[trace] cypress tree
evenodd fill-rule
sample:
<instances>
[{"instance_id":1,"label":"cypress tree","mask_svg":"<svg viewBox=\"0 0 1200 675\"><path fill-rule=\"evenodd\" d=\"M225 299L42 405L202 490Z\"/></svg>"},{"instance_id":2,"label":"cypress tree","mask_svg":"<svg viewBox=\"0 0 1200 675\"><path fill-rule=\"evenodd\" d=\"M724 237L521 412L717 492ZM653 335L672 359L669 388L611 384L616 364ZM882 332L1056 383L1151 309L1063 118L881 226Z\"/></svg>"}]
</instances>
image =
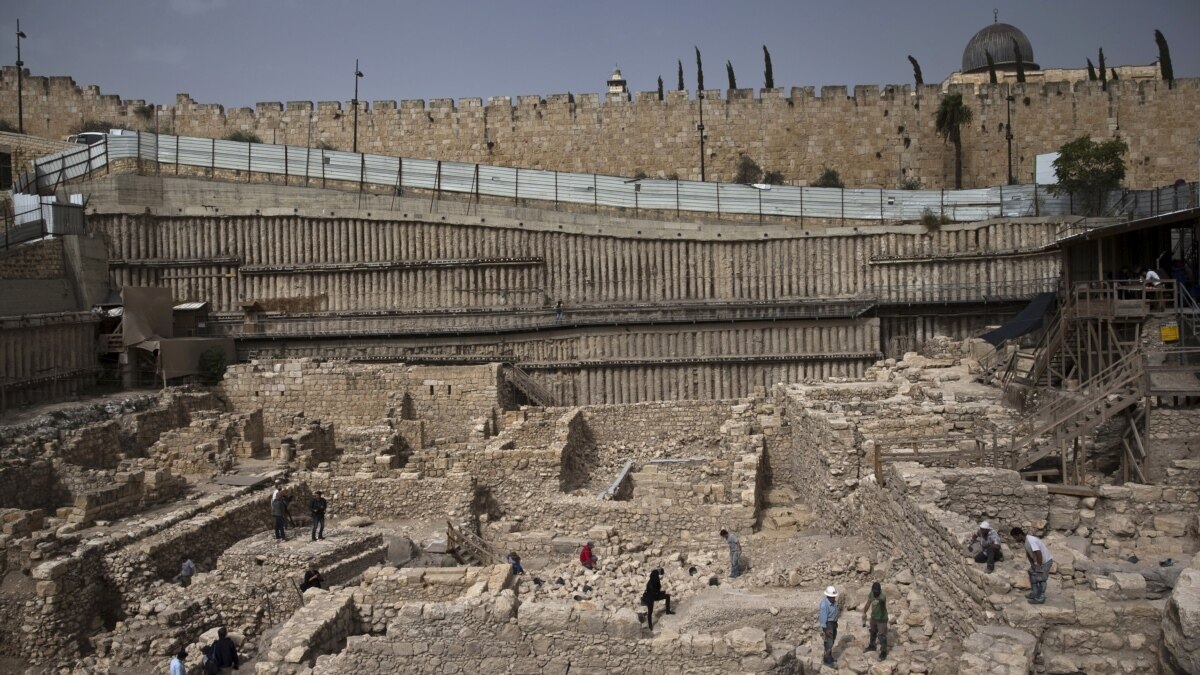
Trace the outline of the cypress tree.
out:
<instances>
[{"instance_id":1,"label":"cypress tree","mask_svg":"<svg viewBox=\"0 0 1200 675\"><path fill-rule=\"evenodd\" d=\"M701 56L699 49L695 47L697 71L697 90L702 92L704 88L703 74Z\"/></svg>"},{"instance_id":2,"label":"cypress tree","mask_svg":"<svg viewBox=\"0 0 1200 675\"><path fill-rule=\"evenodd\" d=\"M664 89L663 80L660 75L657 79L657 90L658 100L660 101L664 100Z\"/></svg>"},{"instance_id":3,"label":"cypress tree","mask_svg":"<svg viewBox=\"0 0 1200 675\"><path fill-rule=\"evenodd\" d=\"M727 60L726 66L729 88L730 90L737 89L736 78L733 67L732 66L731 61Z\"/></svg>"},{"instance_id":4,"label":"cypress tree","mask_svg":"<svg viewBox=\"0 0 1200 675\"><path fill-rule=\"evenodd\" d=\"M1098 64L1098 68L1102 89L1103 91L1107 91L1107 71L1103 49L1099 48Z\"/></svg>"},{"instance_id":5,"label":"cypress tree","mask_svg":"<svg viewBox=\"0 0 1200 675\"><path fill-rule=\"evenodd\" d=\"M1087 59L1088 81L1096 81L1098 78L1095 68L1093 64L1090 60L1090 58Z\"/></svg>"},{"instance_id":6,"label":"cypress tree","mask_svg":"<svg viewBox=\"0 0 1200 675\"><path fill-rule=\"evenodd\" d=\"M912 65L916 87L919 87L924 84L923 79L922 72L918 62L912 55L908 55L908 59Z\"/></svg>"},{"instance_id":7,"label":"cypress tree","mask_svg":"<svg viewBox=\"0 0 1200 675\"><path fill-rule=\"evenodd\" d=\"M1167 81L1169 88L1173 88L1174 79L1173 72L1173 68L1168 45L1161 31L1156 29L1155 32L1155 40L1158 47L1160 68L1163 80Z\"/></svg>"},{"instance_id":8,"label":"cypress tree","mask_svg":"<svg viewBox=\"0 0 1200 675\"><path fill-rule=\"evenodd\" d=\"M764 59L764 87L768 89L773 89L774 87L773 71L771 59L767 46L763 45Z\"/></svg>"},{"instance_id":9,"label":"cypress tree","mask_svg":"<svg viewBox=\"0 0 1200 675\"><path fill-rule=\"evenodd\" d=\"M998 84L998 79L993 57L992 56L989 51L985 51L985 56L986 58L989 76L989 82L992 84Z\"/></svg>"},{"instance_id":10,"label":"cypress tree","mask_svg":"<svg viewBox=\"0 0 1200 675\"><path fill-rule=\"evenodd\" d=\"M1014 53L1014 58L1016 66L1017 80L1018 84L1026 82L1023 56L1016 38L1012 38Z\"/></svg>"},{"instance_id":11,"label":"cypress tree","mask_svg":"<svg viewBox=\"0 0 1200 675\"><path fill-rule=\"evenodd\" d=\"M1113 82L1118 81L1118 76L1117 72L1114 67L1110 69L1111 79Z\"/></svg>"},{"instance_id":12,"label":"cypress tree","mask_svg":"<svg viewBox=\"0 0 1200 675\"><path fill-rule=\"evenodd\" d=\"M682 91L686 90L685 89L681 59L677 61L678 67L678 81L677 90Z\"/></svg>"}]
</instances>

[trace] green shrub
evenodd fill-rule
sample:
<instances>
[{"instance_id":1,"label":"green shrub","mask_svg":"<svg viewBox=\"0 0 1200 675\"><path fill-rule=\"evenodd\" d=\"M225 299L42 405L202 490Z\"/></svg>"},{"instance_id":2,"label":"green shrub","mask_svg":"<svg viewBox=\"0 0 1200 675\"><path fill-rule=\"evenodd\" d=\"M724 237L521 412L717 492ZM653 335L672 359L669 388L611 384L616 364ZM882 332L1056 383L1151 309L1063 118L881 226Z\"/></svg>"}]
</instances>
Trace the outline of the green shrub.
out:
<instances>
[{"instance_id":1,"label":"green shrub","mask_svg":"<svg viewBox=\"0 0 1200 675\"><path fill-rule=\"evenodd\" d=\"M8 121L4 119L0 119L0 132L15 133L19 133L18 128Z\"/></svg>"},{"instance_id":2,"label":"green shrub","mask_svg":"<svg viewBox=\"0 0 1200 675\"><path fill-rule=\"evenodd\" d=\"M739 161L733 182L746 185L758 183L761 181L763 174L761 167L751 158L743 154Z\"/></svg>"},{"instance_id":3,"label":"green shrub","mask_svg":"<svg viewBox=\"0 0 1200 675\"><path fill-rule=\"evenodd\" d=\"M762 180L763 183L771 185L781 185L785 184L785 180L781 171L769 170L764 173Z\"/></svg>"},{"instance_id":4,"label":"green shrub","mask_svg":"<svg viewBox=\"0 0 1200 675\"><path fill-rule=\"evenodd\" d=\"M838 172L834 168L825 167L817 179L812 185L813 187L832 188L845 188Z\"/></svg>"},{"instance_id":5,"label":"green shrub","mask_svg":"<svg viewBox=\"0 0 1200 675\"><path fill-rule=\"evenodd\" d=\"M225 140L247 143L252 143L261 144L263 141L256 133L245 130L236 130L226 135Z\"/></svg>"},{"instance_id":6,"label":"green shrub","mask_svg":"<svg viewBox=\"0 0 1200 675\"><path fill-rule=\"evenodd\" d=\"M225 373L226 368L225 351L217 347L213 347L205 351L200 355L199 362L200 379L203 384L209 386L213 386L219 384Z\"/></svg>"},{"instance_id":7,"label":"green shrub","mask_svg":"<svg viewBox=\"0 0 1200 675\"><path fill-rule=\"evenodd\" d=\"M922 182L918 177L912 176L914 177L907 177L902 179L900 183L900 189L905 190L920 190L922 187Z\"/></svg>"}]
</instances>

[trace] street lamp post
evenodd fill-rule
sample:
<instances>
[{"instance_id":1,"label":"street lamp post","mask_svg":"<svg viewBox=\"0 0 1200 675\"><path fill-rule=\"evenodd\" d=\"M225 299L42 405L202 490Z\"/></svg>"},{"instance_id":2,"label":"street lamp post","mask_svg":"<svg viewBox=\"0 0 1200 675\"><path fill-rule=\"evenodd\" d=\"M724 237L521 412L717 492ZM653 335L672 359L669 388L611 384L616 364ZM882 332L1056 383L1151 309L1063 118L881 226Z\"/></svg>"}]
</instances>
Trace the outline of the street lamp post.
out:
<instances>
[{"instance_id":1,"label":"street lamp post","mask_svg":"<svg viewBox=\"0 0 1200 675\"><path fill-rule=\"evenodd\" d=\"M23 121L23 62L21 56L21 40L28 36L20 30L19 19L17 21L17 58L16 62L17 72L18 106L18 132L24 134Z\"/></svg>"},{"instance_id":2,"label":"street lamp post","mask_svg":"<svg viewBox=\"0 0 1200 675\"><path fill-rule=\"evenodd\" d=\"M353 105L354 110L353 121L353 152L357 152L357 133L358 107L358 80L364 76L359 67L359 60L356 58L355 75L355 83Z\"/></svg>"},{"instance_id":3,"label":"street lamp post","mask_svg":"<svg viewBox=\"0 0 1200 675\"><path fill-rule=\"evenodd\" d=\"M1013 172L1012 155L1012 146L1013 136L1011 127L1012 125L1012 104L1015 99L1011 94L1006 97L1007 107L1006 140L1007 142L1007 176L1009 185L1015 185L1015 180Z\"/></svg>"}]
</instances>

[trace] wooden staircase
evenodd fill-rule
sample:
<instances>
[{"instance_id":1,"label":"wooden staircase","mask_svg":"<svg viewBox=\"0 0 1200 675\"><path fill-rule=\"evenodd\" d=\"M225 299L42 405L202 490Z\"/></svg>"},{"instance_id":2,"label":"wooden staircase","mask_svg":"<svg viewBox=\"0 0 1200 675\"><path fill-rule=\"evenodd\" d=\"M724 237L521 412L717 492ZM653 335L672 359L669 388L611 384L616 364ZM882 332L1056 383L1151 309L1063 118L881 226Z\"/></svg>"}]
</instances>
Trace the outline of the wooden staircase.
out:
<instances>
[{"instance_id":1,"label":"wooden staircase","mask_svg":"<svg viewBox=\"0 0 1200 675\"><path fill-rule=\"evenodd\" d=\"M451 521L447 521L447 551L461 564L473 566L489 566L495 564L499 561L499 557L484 540L474 533L455 524Z\"/></svg>"},{"instance_id":2,"label":"wooden staircase","mask_svg":"<svg viewBox=\"0 0 1200 675\"><path fill-rule=\"evenodd\" d=\"M1126 415L1146 397L1145 375L1142 355L1135 351L1121 358L1082 385L1078 391L1064 391L1014 430L1010 450L1015 458L1010 468L1020 471L1057 452L1062 454L1062 467L1059 472L1066 479L1068 448L1075 448L1075 462L1081 462L1081 439L1094 433L1103 424L1122 415ZM1141 448L1140 437L1135 445ZM1136 424L1132 432L1137 435Z\"/></svg>"},{"instance_id":3,"label":"wooden staircase","mask_svg":"<svg viewBox=\"0 0 1200 675\"><path fill-rule=\"evenodd\" d=\"M524 371L515 365L506 363L503 373L506 381L530 400L537 405L545 407L552 407L557 405L556 397L547 389L538 383Z\"/></svg>"}]
</instances>

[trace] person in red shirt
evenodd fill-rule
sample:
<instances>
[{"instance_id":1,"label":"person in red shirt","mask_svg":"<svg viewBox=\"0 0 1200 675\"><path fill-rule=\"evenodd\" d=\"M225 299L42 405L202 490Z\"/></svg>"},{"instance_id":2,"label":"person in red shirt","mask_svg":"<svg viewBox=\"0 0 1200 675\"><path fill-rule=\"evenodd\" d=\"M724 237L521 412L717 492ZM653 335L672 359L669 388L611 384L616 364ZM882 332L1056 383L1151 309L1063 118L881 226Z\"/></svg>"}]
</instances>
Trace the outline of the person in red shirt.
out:
<instances>
[{"instance_id":1,"label":"person in red shirt","mask_svg":"<svg viewBox=\"0 0 1200 675\"><path fill-rule=\"evenodd\" d=\"M594 569L596 564L596 558L592 551L592 547L593 543L589 541L583 547L580 554L580 561L583 566L588 569Z\"/></svg>"}]
</instances>

